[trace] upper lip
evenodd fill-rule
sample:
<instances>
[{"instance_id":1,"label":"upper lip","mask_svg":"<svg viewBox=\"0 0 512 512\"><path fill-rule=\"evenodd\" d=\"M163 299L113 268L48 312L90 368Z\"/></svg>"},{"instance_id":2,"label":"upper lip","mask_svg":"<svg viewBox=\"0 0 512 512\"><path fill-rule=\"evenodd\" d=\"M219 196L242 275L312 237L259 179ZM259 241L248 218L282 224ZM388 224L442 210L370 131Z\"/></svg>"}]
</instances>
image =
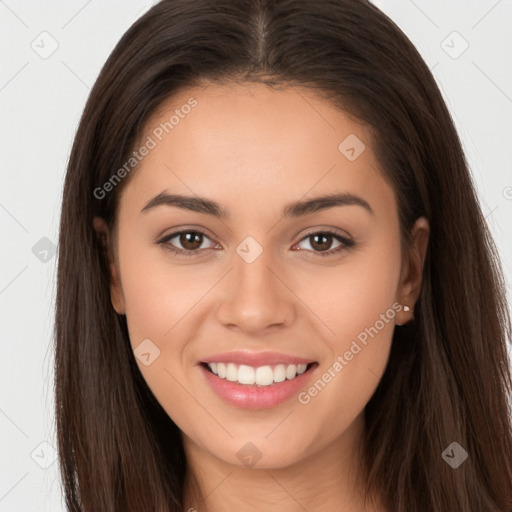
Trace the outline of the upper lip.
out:
<instances>
[{"instance_id":1,"label":"upper lip","mask_svg":"<svg viewBox=\"0 0 512 512\"><path fill-rule=\"evenodd\" d=\"M232 363L240 365L241 364L254 367L282 364L307 364L315 362L313 359L307 359L290 355L274 352L250 352L233 351L213 355L205 358L200 361L202 363Z\"/></svg>"}]
</instances>

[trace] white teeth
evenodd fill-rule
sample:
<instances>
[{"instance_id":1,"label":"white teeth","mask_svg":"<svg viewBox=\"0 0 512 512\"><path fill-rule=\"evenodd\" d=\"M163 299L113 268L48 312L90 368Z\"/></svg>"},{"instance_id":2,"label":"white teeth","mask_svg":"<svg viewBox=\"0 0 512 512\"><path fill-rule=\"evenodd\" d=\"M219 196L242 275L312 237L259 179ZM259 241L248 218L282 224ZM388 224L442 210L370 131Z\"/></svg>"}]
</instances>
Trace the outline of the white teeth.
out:
<instances>
[{"instance_id":1,"label":"white teeth","mask_svg":"<svg viewBox=\"0 0 512 512\"><path fill-rule=\"evenodd\" d=\"M276 383L283 382L286 378L286 369L285 365L281 364L278 364L274 369L274 379L273 377L274 382L278 382Z\"/></svg>"},{"instance_id":2,"label":"white teeth","mask_svg":"<svg viewBox=\"0 0 512 512\"><path fill-rule=\"evenodd\" d=\"M255 383L255 371L252 367L244 365L240 365L238 372L238 382L242 384L247 384L251 385Z\"/></svg>"},{"instance_id":3,"label":"white teeth","mask_svg":"<svg viewBox=\"0 0 512 512\"><path fill-rule=\"evenodd\" d=\"M287 379L291 379L295 377L297 368L296 365L288 365L288 367L286 369L286 377Z\"/></svg>"},{"instance_id":4,"label":"white teeth","mask_svg":"<svg viewBox=\"0 0 512 512\"><path fill-rule=\"evenodd\" d=\"M307 365L305 364L301 364L297 365L297 372L299 375L302 374L306 371Z\"/></svg>"},{"instance_id":5,"label":"white teeth","mask_svg":"<svg viewBox=\"0 0 512 512\"><path fill-rule=\"evenodd\" d=\"M237 382L241 384L263 386L267 386L285 381L286 379L290 380L304 373L307 368L307 364L291 365L280 364L273 366L267 365L254 368L247 365L237 365L233 363L207 363L212 372L222 378L232 382Z\"/></svg>"},{"instance_id":6,"label":"white teeth","mask_svg":"<svg viewBox=\"0 0 512 512\"><path fill-rule=\"evenodd\" d=\"M273 377L274 377L272 368L269 366L264 366L262 367L258 367L255 372L255 384L262 386L267 386L273 383Z\"/></svg>"},{"instance_id":7,"label":"white teeth","mask_svg":"<svg viewBox=\"0 0 512 512\"><path fill-rule=\"evenodd\" d=\"M238 380L238 369L235 364L231 363L228 363L226 367L226 379L229 381L234 381Z\"/></svg>"},{"instance_id":8,"label":"white teeth","mask_svg":"<svg viewBox=\"0 0 512 512\"><path fill-rule=\"evenodd\" d=\"M226 376L226 365L223 363L217 363L217 368L218 376L222 378L225 378Z\"/></svg>"}]
</instances>

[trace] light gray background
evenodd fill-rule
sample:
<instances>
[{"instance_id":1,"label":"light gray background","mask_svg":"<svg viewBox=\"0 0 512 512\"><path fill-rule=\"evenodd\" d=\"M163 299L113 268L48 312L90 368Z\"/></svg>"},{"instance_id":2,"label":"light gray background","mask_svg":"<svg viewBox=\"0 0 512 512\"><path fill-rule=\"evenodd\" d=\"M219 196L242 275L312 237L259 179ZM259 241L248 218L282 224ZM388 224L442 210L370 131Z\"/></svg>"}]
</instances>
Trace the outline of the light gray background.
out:
<instances>
[{"instance_id":1,"label":"light gray background","mask_svg":"<svg viewBox=\"0 0 512 512\"><path fill-rule=\"evenodd\" d=\"M49 0L42 2L23 0L0 0L0 207L1 245L0 286L1 342L0 365L0 512L64 511L54 446L56 446L53 413L53 356L52 333L56 259L52 252L57 239L63 177L73 137L89 91L109 53L127 28L154 3L140 0L102 2L98 0ZM501 253L509 290L512 282L512 140L512 0L435 0L375 0L376 4L394 20L413 41L434 73L462 138L484 211ZM53 45L59 47L50 55Z\"/></svg>"}]
</instances>

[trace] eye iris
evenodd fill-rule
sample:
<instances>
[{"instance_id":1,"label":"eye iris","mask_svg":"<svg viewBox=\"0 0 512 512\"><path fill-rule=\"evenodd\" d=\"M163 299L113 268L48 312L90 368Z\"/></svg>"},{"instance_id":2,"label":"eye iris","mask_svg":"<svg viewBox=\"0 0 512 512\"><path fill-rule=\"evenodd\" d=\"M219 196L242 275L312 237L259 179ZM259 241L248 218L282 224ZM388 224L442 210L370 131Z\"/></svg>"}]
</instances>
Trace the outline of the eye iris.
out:
<instances>
[{"instance_id":1,"label":"eye iris","mask_svg":"<svg viewBox=\"0 0 512 512\"><path fill-rule=\"evenodd\" d=\"M202 235L198 233L190 232L180 233L180 242L185 249L190 250L198 249L201 245L202 241Z\"/></svg>"},{"instance_id":2,"label":"eye iris","mask_svg":"<svg viewBox=\"0 0 512 512\"><path fill-rule=\"evenodd\" d=\"M313 239L313 243L311 243L311 246L315 249L322 251L328 250L332 245L332 236L330 235L320 233L320 234L311 235L310 238ZM322 242L317 242L317 239L321 239L324 241ZM329 240L330 242L331 243L326 243L325 240Z\"/></svg>"}]
</instances>

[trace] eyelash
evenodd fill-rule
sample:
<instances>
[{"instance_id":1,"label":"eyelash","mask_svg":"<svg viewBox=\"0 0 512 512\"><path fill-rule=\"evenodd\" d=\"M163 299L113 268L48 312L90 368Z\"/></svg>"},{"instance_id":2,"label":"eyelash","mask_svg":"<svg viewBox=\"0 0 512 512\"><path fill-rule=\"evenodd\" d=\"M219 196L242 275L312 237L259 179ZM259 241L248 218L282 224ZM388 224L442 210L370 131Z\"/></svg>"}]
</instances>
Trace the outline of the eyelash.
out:
<instances>
[{"instance_id":1,"label":"eyelash","mask_svg":"<svg viewBox=\"0 0 512 512\"><path fill-rule=\"evenodd\" d=\"M343 244L336 248L325 251L310 251L324 257L329 256L348 250L354 246L355 242L347 238L332 230L322 230L320 231L315 231L307 234L297 243L299 243L315 235L326 235L331 236ZM174 232L157 241L157 243L163 246L168 250L177 255L190 256L196 255L199 251L198 249L192 250L184 250L176 248L168 241L184 233L192 233L201 235L207 238L209 238L206 234L197 230L185 229L180 231Z\"/></svg>"}]
</instances>

